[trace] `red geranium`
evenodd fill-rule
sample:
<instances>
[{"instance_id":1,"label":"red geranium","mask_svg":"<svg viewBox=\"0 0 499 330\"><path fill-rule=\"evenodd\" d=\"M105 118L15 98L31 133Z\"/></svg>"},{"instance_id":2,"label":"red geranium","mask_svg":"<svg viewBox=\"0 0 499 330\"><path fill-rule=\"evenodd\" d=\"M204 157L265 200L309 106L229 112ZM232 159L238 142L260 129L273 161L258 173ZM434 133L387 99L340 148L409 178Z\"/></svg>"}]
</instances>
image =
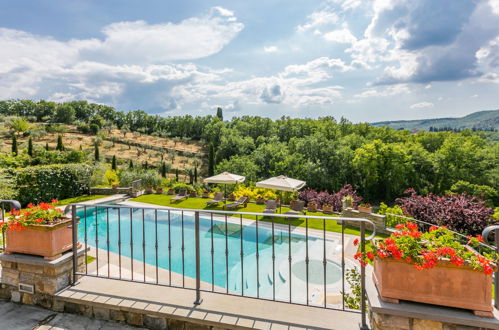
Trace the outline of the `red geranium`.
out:
<instances>
[{"instance_id":1,"label":"red geranium","mask_svg":"<svg viewBox=\"0 0 499 330\"><path fill-rule=\"evenodd\" d=\"M10 215L11 215L9 220L0 224L0 227L3 231L8 230L15 231L13 230L19 231L23 229L29 225L44 224L48 224L52 223L57 219L62 217L63 213L62 211L56 208L55 203L57 203L57 200L53 200L52 203L40 203L39 205L35 205L31 203L27 204L27 209L19 210L14 209L10 211Z\"/></svg>"}]
</instances>

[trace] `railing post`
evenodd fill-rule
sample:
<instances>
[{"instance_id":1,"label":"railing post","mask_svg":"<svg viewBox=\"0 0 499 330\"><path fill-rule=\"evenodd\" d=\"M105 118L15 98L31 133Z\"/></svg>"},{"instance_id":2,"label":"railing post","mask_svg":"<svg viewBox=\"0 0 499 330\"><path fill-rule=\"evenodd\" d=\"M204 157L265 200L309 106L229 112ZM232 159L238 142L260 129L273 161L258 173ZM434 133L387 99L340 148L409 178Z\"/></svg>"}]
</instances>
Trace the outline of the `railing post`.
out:
<instances>
[{"instance_id":1,"label":"railing post","mask_svg":"<svg viewBox=\"0 0 499 330\"><path fill-rule=\"evenodd\" d=\"M494 287L495 292L494 301L494 305L496 309L499 309L499 267L495 272L494 276L494 280L495 288ZM499 228L498 228L494 230L495 236L496 257L499 250ZM496 265L497 263L497 257L496 259Z\"/></svg>"},{"instance_id":2,"label":"railing post","mask_svg":"<svg viewBox=\"0 0 499 330\"><path fill-rule=\"evenodd\" d=\"M195 242L196 264L196 301L195 299L194 305L200 305L202 301L201 297L200 296L200 235L199 230L200 232L199 217L199 212L195 212Z\"/></svg>"},{"instance_id":3,"label":"railing post","mask_svg":"<svg viewBox=\"0 0 499 330\"><path fill-rule=\"evenodd\" d=\"M73 274L72 281L71 285L75 285L77 281L78 261L78 232L77 234L78 227L76 213L76 205L72 205L71 207L72 219L72 242L73 264Z\"/></svg>"},{"instance_id":4,"label":"railing post","mask_svg":"<svg viewBox=\"0 0 499 330\"><path fill-rule=\"evenodd\" d=\"M360 303L361 311L361 325L360 329L365 330L369 329L367 325L366 318L366 296L365 273L365 267L360 267L361 271L361 305ZM362 221L360 222L360 226L361 246L360 244L362 254L364 255L365 253L365 223L366 222Z\"/></svg>"}]
</instances>

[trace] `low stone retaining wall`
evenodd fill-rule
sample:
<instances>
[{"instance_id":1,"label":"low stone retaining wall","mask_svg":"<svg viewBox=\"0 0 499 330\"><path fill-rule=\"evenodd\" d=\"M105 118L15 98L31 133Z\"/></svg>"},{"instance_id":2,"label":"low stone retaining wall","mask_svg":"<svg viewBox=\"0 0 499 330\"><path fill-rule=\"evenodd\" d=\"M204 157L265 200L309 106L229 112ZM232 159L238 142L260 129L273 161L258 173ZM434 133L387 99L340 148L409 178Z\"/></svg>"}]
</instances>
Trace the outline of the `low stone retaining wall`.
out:
<instances>
[{"instance_id":1,"label":"low stone retaining wall","mask_svg":"<svg viewBox=\"0 0 499 330\"><path fill-rule=\"evenodd\" d=\"M119 187L115 188L105 187L94 187L90 188L90 194L93 195L108 195L121 194L125 194L134 197L136 197L139 191L131 187Z\"/></svg>"},{"instance_id":2,"label":"low stone retaining wall","mask_svg":"<svg viewBox=\"0 0 499 330\"><path fill-rule=\"evenodd\" d=\"M367 219L371 221L375 224L377 234L378 233L388 233L385 223L386 217L385 215L376 214L372 213L365 213L352 209L344 209L341 213L341 217L356 218L363 218ZM346 225L359 228L361 223L353 221L346 221ZM366 229L370 229L369 226L366 226Z\"/></svg>"}]
</instances>

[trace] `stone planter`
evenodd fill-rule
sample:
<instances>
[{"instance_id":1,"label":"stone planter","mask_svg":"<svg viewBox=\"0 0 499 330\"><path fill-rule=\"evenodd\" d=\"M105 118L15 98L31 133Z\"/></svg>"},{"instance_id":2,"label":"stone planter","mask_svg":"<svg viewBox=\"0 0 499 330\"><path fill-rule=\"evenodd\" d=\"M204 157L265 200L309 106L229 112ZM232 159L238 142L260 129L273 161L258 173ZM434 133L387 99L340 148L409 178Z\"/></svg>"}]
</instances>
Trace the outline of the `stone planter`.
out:
<instances>
[{"instance_id":1,"label":"stone planter","mask_svg":"<svg viewBox=\"0 0 499 330\"><path fill-rule=\"evenodd\" d=\"M448 261L439 261L435 268L419 271L411 264L391 258L382 259L376 258L374 264L373 278L381 299L388 302L397 303L401 300L407 300L417 302L472 310L474 314L480 316L493 317L492 299L491 295L492 287L492 274L487 275L480 271L475 270L470 266L456 266Z\"/></svg>"},{"instance_id":2,"label":"stone planter","mask_svg":"<svg viewBox=\"0 0 499 330\"><path fill-rule=\"evenodd\" d=\"M5 254L18 253L37 255L42 256L46 259L51 260L60 257L62 253L72 249L72 237L71 218L64 218L64 220L55 224L49 225L30 225L20 231L12 231L8 230L5 232L6 236L6 245Z\"/></svg>"},{"instance_id":3,"label":"stone planter","mask_svg":"<svg viewBox=\"0 0 499 330\"><path fill-rule=\"evenodd\" d=\"M372 213L372 207L368 207L358 206L358 211L364 213Z\"/></svg>"}]
</instances>

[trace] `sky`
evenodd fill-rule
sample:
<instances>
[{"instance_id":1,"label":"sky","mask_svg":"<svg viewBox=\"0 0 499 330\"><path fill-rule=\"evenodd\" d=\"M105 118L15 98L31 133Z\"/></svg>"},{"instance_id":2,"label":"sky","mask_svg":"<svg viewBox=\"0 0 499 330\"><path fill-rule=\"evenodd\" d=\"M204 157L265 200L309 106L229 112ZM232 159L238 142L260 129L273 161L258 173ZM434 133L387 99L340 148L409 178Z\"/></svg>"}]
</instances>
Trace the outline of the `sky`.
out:
<instances>
[{"instance_id":1,"label":"sky","mask_svg":"<svg viewBox=\"0 0 499 330\"><path fill-rule=\"evenodd\" d=\"M354 122L449 117L458 117L480 110L499 109L499 0L219 0L189 0L175 1L153 0L50 0L0 0L0 99L42 99L61 102L80 99L111 105L124 112L139 109L162 116L214 114L217 107L223 107L225 117L256 115L277 118L284 116L317 118L323 116L344 117Z\"/></svg>"}]
</instances>

